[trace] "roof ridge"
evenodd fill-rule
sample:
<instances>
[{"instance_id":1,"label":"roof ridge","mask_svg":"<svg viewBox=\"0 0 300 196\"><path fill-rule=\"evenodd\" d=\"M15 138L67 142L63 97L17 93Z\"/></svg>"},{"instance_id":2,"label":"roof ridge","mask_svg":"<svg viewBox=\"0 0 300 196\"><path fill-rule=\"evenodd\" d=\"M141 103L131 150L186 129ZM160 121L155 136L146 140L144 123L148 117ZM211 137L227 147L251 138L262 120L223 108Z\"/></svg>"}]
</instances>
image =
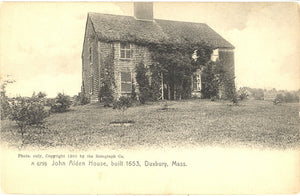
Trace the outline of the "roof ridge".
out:
<instances>
[{"instance_id":1,"label":"roof ridge","mask_svg":"<svg viewBox=\"0 0 300 196\"><path fill-rule=\"evenodd\" d=\"M88 12L88 14L96 14L103 15L116 16L129 17L135 18L134 17L134 16L125 15L113 14L104 13L92 12Z\"/></svg>"},{"instance_id":2,"label":"roof ridge","mask_svg":"<svg viewBox=\"0 0 300 196\"><path fill-rule=\"evenodd\" d=\"M163 21L178 22L186 23L199 24L203 24L209 26L205 23L197 22L188 21L172 20L167 19L153 18L153 21L158 20ZM130 17L135 19L135 17L133 16L127 15L111 14L106 13L92 12L88 12L88 14L97 14L104 15L115 16Z\"/></svg>"},{"instance_id":3,"label":"roof ridge","mask_svg":"<svg viewBox=\"0 0 300 196\"><path fill-rule=\"evenodd\" d=\"M183 21L175 20L161 19L153 19L156 20L164 21L177 22L186 23L197 24L201 24L209 26L210 25L208 25L205 23L196 22L188 21Z\"/></svg>"},{"instance_id":4,"label":"roof ridge","mask_svg":"<svg viewBox=\"0 0 300 196\"><path fill-rule=\"evenodd\" d=\"M146 43L159 43L164 42L177 43L179 44L188 41L192 43L199 43L204 41L207 41L210 46L217 48L234 48L234 46L224 38L208 25L205 23L194 22L184 21L179 21L162 19L158 19L154 18L153 22L147 22L136 20L134 16L122 15L111 14L92 12L88 12L88 15L91 19L95 29L95 31L99 37L99 39L108 40L121 41L119 40L128 41Z\"/></svg>"}]
</instances>

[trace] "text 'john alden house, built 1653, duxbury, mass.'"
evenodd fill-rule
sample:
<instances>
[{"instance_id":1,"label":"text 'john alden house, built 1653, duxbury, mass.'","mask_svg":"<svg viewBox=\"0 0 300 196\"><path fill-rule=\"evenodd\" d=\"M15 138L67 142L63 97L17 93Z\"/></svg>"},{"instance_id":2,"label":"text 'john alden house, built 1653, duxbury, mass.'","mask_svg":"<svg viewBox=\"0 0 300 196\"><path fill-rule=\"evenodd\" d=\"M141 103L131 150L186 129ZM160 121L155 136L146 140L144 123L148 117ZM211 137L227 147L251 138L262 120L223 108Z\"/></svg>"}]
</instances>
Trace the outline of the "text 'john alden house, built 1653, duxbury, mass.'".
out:
<instances>
[{"instance_id":1,"label":"text 'john alden house, built 1653, duxbury, mass.'","mask_svg":"<svg viewBox=\"0 0 300 196\"><path fill-rule=\"evenodd\" d=\"M192 96L201 96L201 88L203 88L202 73L201 66L192 70L194 72L188 77L182 77L191 66L180 70L180 66L185 66L180 60L172 62L170 61L159 61L159 54L156 53L156 59L153 58L153 52L156 46L161 50L165 47L168 54L168 47L170 48L168 56L176 56L181 47L185 47L188 45L199 46L204 44L211 48L209 61L216 62L224 67L228 77L234 82L234 46L227 41L207 25L203 23L186 22L155 19L153 17L153 3L149 2L136 2L134 5L134 16L115 15L96 13L88 13L82 54L82 94L94 101L99 100L99 94L104 87L111 91L114 99L124 96L131 96L133 92L138 97L140 89L136 76L136 67L141 64L148 68L152 65L160 66L161 73L158 73L159 79L157 86L161 99L177 99ZM221 96L232 87L223 86L220 87L218 94ZM153 83L151 69L147 69L147 76L150 84ZM196 61L197 57L201 52L195 50L189 54ZM178 67L180 71L170 71L172 67ZM180 76L183 80L178 82ZM187 85L191 90L186 90ZM187 64L194 62L186 61ZM164 67L164 64L168 64L168 66ZM161 55L161 59L165 58Z\"/></svg>"}]
</instances>

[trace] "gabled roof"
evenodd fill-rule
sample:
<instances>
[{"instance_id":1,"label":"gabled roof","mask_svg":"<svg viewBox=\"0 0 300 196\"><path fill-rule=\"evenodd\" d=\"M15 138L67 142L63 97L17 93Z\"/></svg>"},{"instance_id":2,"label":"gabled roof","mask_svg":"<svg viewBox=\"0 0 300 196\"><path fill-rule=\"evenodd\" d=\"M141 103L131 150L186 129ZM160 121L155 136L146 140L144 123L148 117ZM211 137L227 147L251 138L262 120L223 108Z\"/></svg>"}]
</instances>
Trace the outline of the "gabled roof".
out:
<instances>
[{"instance_id":1,"label":"gabled roof","mask_svg":"<svg viewBox=\"0 0 300 196\"><path fill-rule=\"evenodd\" d=\"M174 21L164 20L158 19L154 19L154 21L147 21L137 20L131 16L113 15L107 14L93 13L89 13L88 16L90 18L94 28L97 35L100 40L111 41L122 41L140 43L165 43L184 44L185 42L199 44L205 42L210 46L214 48L234 48L234 46L227 41L207 25L203 23L198 23Z\"/></svg>"}]
</instances>

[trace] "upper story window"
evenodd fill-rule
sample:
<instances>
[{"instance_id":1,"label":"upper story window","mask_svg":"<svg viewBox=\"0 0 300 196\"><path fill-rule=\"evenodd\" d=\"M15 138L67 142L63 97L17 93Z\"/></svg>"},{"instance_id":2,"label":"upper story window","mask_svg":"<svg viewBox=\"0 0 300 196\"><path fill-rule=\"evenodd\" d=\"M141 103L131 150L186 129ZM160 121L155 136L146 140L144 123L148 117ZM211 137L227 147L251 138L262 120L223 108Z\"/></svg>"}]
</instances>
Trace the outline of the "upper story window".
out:
<instances>
[{"instance_id":1,"label":"upper story window","mask_svg":"<svg viewBox=\"0 0 300 196\"><path fill-rule=\"evenodd\" d=\"M90 76L90 80L89 93L92 94L94 93L94 80L93 82L94 78L93 76L94 75Z\"/></svg>"},{"instance_id":2,"label":"upper story window","mask_svg":"<svg viewBox=\"0 0 300 196\"><path fill-rule=\"evenodd\" d=\"M92 62L92 47L90 45L89 50L89 61L91 65Z\"/></svg>"},{"instance_id":3,"label":"upper story window","mask_svg":"<svg viewBox=\"0 0 300 196\"><path fill-rule=\"evenodd\" d=\"M131 57L131 47L130 43L120 43L120 58L125 59L130 59Z\"/></svg>"},{"instance_id":4,"label":"upper story window","mask_svg":"<svg viewBox=\"0 0 300 196\"><path fill-rule=\"evenodd\" d=\"M197 61L198 55L197 54L197 50L194 50L193 54L192 55L193 60L196 61Z\"/></svg>"},{"instance_id":5,"label":"upper story window","mask_svg":"<svg viewBox=\"0 0 300 196\"><path fill-rule=\"evenodd\" d=\"M216 62L219 57L219 49L215 49L214 51L213 49L213 52L211 56L211 60L214 62Z\"/></svg>"}]
</instances>

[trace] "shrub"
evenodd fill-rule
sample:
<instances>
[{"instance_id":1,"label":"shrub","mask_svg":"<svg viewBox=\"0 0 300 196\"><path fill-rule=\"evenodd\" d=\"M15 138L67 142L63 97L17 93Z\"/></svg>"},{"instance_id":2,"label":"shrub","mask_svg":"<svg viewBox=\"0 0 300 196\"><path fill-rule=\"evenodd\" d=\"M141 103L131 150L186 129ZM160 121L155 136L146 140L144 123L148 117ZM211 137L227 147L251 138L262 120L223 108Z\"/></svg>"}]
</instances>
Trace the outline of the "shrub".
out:
<instances>
[{"instance_id":1,"label":"shrub","mask_svg":"<svg viewBox=\"0 0 300 196\"><path fill-rule=\"evenodd\" d=\"M23 135L26 127L29 126L35 126L33 125L39 126L45 123L45 118L49 116L49 112L45 110L44 105L44 101L40 98L34 95L30 98L19 97L12 99L11 103L10 110L9 118L17 123L17 124L21 131L23 137Z\"/></svg>"},{"instance_id":2,"label":"shrub","mask_svg":"<svg viewBox=\"0 0 300 196\"><path fill-rule=\"evenodd\" d=\"M42 99L46 98L47 94L46 96L46 93L42 92L39 92L36 96L37 98ZM35 96L35 93L32 95Z\"/></svg>"},{"instance_id":3,"label":"shrub","mask_svg":"<svg viewBox=\"0 0 300 196\"><path fill-rule=\"evenodd\" d=\"M2 81L0 80L1 83L0 84L0 115L1 120L6 118L8 117L10 112L9 99L6 95L6 87L7 85L15 82L14 80L9 79L9 76L6 76L6 79Z\"/></svg>"},{"instance_id":4,"label":"shrub","mask_svg":"<svg viewBox=\"0 0 300 196\"><path fill-rule=\"evenodd\" d=\"M66 112L71 105L71 102L70 97L61 93L58 93L57 97L54 99L54 103L51 106L51 107L50 111L54 113L57 113Z\"/></svg>"},{"instance_id":5,"label":"shrub","mask_svg":"<svg viewBox=\"0 0 300 196\"><path fill-rule=\"evenodd\" d=\"M277 94L275 99L273 101L274 104L277 105L279 103L285 102L286 103L299 102L299 95L298 97L297 93L293 92L284 92ZM279 102L277 103L275 104L275 102Z\"/></svg>"},{"instance_id":6,"label":"shrub","mask_svg":"<svg viewBox=\"0 0 300 196\"><path fill-rule=\"evenodd\" d=\"M163 95L161 90L162 86L161 87L162 83L163 77L162 69L159 64L155 63L154 63L149 66L149 71L151 74L150 79L151 77L151 82L149 81L150 84L149 87L151 98L152 101L156 101L160 99L162 99Z\"/></svg>"},{"instance_id":7,"label":"shrub","mask_svg":"<svg viewBox=\"0 0 300 196\"><path fill-rule=\"evenodd\" d=\"M238 97L240 100L244 100L248 98L248 94L245 88L244 87L240 87L242 88L239 88L238 93L237 91Z\"/></svg>"},{"instance_id":8,"label":"shrub","mask_svg":"<svg viewBox=\"0 0 300 196\"><path fill-rule=\"evenodd\" d=\"M146 76L147 70L143 63L139 63L136 68L136 79L137 83L139 86L139 100L143 105L150 97L150 90L149 79L147 75Z\"/></svg>"},{"instance_id":9,"label":"shrub","mask_svg":"<svg viewBox=\"0 0 300 196\"><path fill-rule=\"evenodd\" d=\"M75 102L74 105L85 105L89 103L90 103L90 99L83 94L84 93L79 93L79 95L75 95L74 98Z\"/></svg>"},{"instance_id":10,"label":"shrub","mask_svg":"<svg viewBox=\"0 0 300 196\"><path fill-rule=\"evenodd\" d=\"M118 99L120 100L114 101L113 108L113 109L117 109L121 111L123 114L124 112L124 111L132 105L131 98L129 97L122 96Z\"/></svg>"},{"instance_id":11,"label":"shrub","mask_svg":"<svg viewBox=\"0 0 300 196\"><path fill-rule=\"evenodd\" d=\"M108 84L104 84L100 89L98 96L99 100L103 102L104 102L104 107L109 107L112 102L113 104L113 91L109 86Z\"/></svg>"},{"instance_id":12,"label":"shrub","mask_svg":"<svg viewBox=\"0 0 300 196\"><path fill-rule=\"evenodd\" d=\"M79 101L80 105L85 105L89 103L90 103L90 99L87 97L83 95L79 96Z\"/></svg>"},{"instance_id":13,"label":"shrub","mask_svg":"<svg viewBox=\"0 0 300 196\"><path fill-rule=\"evenodd\" d=\"M10 112L10 108L9 104L8 99L6 96L2 96L1 94L0 110L1 120L2 120L8 117Z\"/></svg>"},{"instance_id":14,"label":"shrub","mask_svg":"<svg viewBox=\"0 0 300 196\"><path fill-rule=\"evenodd\" d=\"M252 96L253 96L255 100L263 100L264 98L264 93L263 89L253 89L251 90L252 92Z\"/></svg>"},{"instance_id":15,"label":"shrub","mask_svg":"<svg viewBox=\"0 0 300 196\"><path fill-rule=\"evenodd\" d=\"M203 96L203 98L213 99L214 100L218 95L219 88L220 84L220 72L223 70L217 70L215 65L214 62L210 62L203 66L202 77L202 87L201 92Z\"/></svg>"},{"instance_id":16,"label":"shrub","mask_svg":"<svg viewBox=\"0 0 300 196\"><path fill-rule=\"evenodd\" d=\"M273 101L274 105L276 105L282 103L282 98L280 98L280 96L281 94L277 95L276 97Z\"/></svg>"},{"instance_id":17,"label":"shrub","mask_svg":"<svg viewBox=\"0 0 300 196\"><path fill-rule=\"evenodd\" d=\"M55 101L55 98L46 98L45 102L45 106L50 107L53 105L54 105Z\"/></svg>"},{"instance_id":18,"label":"shrub","mask_svg":"<svg viewBox=\"0 0 300 196\"><path fill-rule=\"evenodd\" d=\"M136 88L135 89L135 85L132 81L132 88L131 97L132 101L135 101L137 98L135 90Z\"/></svg>"},{"instance_id":19,"label":"shrub","mask_svg":"<svg viewBox=\"0 0 300 196\"><path fill-rule=\"evenodd\" d=\"M284 101L288 103L297 102L299 102L299 96L294 92L285 92L284 95Z\"/></svg>"},{"instance_id":20,"label":"shrub","mask_svg":"<svg viewBox=\"0 0 300 196\"><path fill-rule=\"evenodd\" d=\"M99 101L104 102L104 106L106 107L113 103L113 89L116 88L115 82L114 65L114 57L110 54L114 54L112 50L111 53L105 58L103 66L101 66L100 74L100 78L102 82L101 87L99 90L98 99Z\"/></svg>"},{"instance_id":21,"label":"shrub","mask_svg":"<svg viewBox=\"0 0 300 196\"><path fill-rule=\"evenodd\" d=\"M217 100L217 96L213 96L209 99L212 101L213 101Z\"/></svg>"},{"instance_id":22,"label":"shrub","mask_svg":"<svg viewBox=\"0 0 300 196\"><path fill-rule=\"evenodd\" d=\"M237 104L238 102L238 97L235 86L234 79L232 78L228 78L224 80L224 84L226 87L226 89L225 93L226 99L230 100L233 104Z\"/></svg>"}]
</instances>

